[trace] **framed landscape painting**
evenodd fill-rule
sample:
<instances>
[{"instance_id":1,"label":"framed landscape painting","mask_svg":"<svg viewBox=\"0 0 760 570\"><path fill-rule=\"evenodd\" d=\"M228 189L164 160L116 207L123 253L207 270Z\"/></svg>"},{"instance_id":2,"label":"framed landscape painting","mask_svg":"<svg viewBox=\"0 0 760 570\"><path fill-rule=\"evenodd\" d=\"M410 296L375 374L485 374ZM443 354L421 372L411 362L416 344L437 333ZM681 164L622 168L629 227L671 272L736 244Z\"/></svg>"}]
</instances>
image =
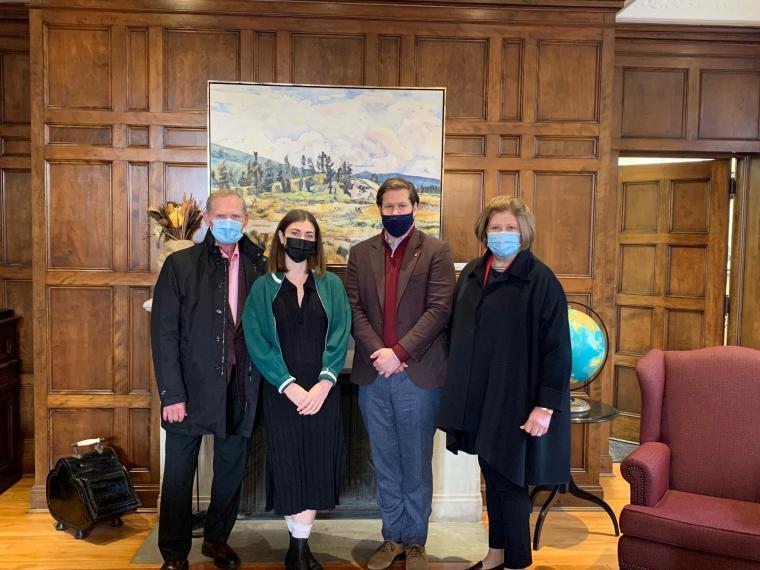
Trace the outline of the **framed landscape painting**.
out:
<instances>
[{"instance_id":1,"label":"framed landscape painting","mask_svg":"<svg viewBox=\"0 0 760 570\"><path fill-rule=\"evenodd\" d=\"M376 189L387 179L400 176L412 181L421 196L416 226L426 233L440 236L445 92L444 88L378 88L237 83L210 81L209 85L208 156L210 193L226 188L239 192L245 200L249 216L246 232L253 240L266 248L281 217L289 210L299 208L312 212L320 224L328 264L346 264L350 247L380 231L380 215L375 203Z\"/></svg>"}]
</instances>

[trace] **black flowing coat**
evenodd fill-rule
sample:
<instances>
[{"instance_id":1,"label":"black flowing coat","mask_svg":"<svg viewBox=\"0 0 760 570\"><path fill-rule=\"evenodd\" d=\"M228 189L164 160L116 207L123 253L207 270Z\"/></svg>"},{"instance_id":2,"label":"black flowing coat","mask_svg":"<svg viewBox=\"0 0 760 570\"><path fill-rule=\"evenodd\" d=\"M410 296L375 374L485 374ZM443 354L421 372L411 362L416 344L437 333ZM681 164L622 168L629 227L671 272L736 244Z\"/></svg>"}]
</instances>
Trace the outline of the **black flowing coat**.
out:
<instances>
[{"instance_id":1,"label":"black flowing coat","mask_svg":"<svg viewBox=\"0 0 760 570\"><path fill-rule=\"evenodd\" d=\"M517 485L555 484L568 482L570 478L570 430L569 381L571 373L571 352L566 299L562 286L552 271L528 250L519 253L505 275L483 288L486 266L490 252L470 262L462 271L456 287L450 330L450 352L447 378L440 405L438 427L447 433L447 448L454 453L461 451L477 455ZM520 429L535 406L554 409L548 433L540 437L533 437Z\"/></svg>"},{"instance_id":2,"label":"black flowing coat","mask_svg":"<svg viewBox=\"0 0 760 570\"><path fill-rule=\"evenodd\" d=\"M160 273L154 291L151 313L151 334L154 369L162 407L182 402L186 402L187 418L181 422L169 423L162 420L162 427L169 431L190 435L211 434L222 438L227 436L227 360L232 340L228 332L228 262L223 258L212 234L208 231L203 242L168 255ZM239 242L239 271L243 274L244 300L255 279L264 273L266 259L261 249L244 236ZM261 376L247 358L244 366L245 414L238 431L250 436L256 413Z\"/></svg>"}]
</instances>

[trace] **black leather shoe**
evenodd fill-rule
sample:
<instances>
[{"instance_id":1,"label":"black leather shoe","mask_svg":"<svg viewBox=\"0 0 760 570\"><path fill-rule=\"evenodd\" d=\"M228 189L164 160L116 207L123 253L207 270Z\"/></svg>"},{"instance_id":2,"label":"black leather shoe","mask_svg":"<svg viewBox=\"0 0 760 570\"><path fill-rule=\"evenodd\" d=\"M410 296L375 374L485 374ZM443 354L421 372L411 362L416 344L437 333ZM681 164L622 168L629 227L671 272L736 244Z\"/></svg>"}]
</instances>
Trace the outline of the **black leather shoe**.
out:
<instances>
[{"instance_id":1,"label":"black leather shoe","mask_svg":"<svg viewBox=\"0 0 760 570\"><path fill-rule=\"evenodd\" d=\"M307 555L308 547L308 539L293 538L291 535L289 548L285 558L285 566L286 570L311 570L310 562ZM318 564L317 562L318 567L321 568Z\"/></svg>"},{"instance_id":2,"label":"black leather shoe","mask_svg":"<svg viewBox=\"0 0 760 570\"><path fill-rule=\"evenodd\" d=\"M215 564L218 568L231 569L238 568L241 562L239 557L231 547L226 543L215 543L208 541L204 541L202 548L202 554L213 559Z\"/></svg>"},{"instance_id":3,"label":"black leather shoe","mask_svg":"<svg viewBox=\"0 0 760 570\"><path fill-rule=\"evenodd\" d=\"M483 566L482 561L479 561L479 562L469 568L468 570L499 570L504 568L504 564L499 565L495 567L487 569L484 569Z\"/></svg>"},{"instance_id":4,"label":"black leather shoe","mask_svg":"<svg viewBox=\"0 0 760 570\"><path fill-rule=\"evenodd\" d=\"M181 561L165 561L162 566L161 570L189 570L189 564L188 560L183 560Z\"/></svg>"}]
</instances>

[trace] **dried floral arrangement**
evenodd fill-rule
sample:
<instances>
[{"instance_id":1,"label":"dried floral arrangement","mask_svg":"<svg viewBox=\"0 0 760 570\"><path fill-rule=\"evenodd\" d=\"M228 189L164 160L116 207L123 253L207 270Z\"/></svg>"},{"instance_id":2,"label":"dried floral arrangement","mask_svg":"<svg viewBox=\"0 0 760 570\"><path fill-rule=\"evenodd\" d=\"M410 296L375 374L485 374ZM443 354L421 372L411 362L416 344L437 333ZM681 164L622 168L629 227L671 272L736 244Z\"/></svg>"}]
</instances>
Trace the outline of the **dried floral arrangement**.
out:
<instances>
[{"instance_id":1,"label":"dried floral arrangement","mask_svg":"<svg viewBox=\"0 0 760 570\"><path fill-rule=\"evenodd\" d=\"M158 222L151 232L160 240L190 240L200 226L202 219L202 213L194 197L185 194L181 203L171 201L155 206L149 206L147 212L150 218Z\"/></svg>"}]
</instances>

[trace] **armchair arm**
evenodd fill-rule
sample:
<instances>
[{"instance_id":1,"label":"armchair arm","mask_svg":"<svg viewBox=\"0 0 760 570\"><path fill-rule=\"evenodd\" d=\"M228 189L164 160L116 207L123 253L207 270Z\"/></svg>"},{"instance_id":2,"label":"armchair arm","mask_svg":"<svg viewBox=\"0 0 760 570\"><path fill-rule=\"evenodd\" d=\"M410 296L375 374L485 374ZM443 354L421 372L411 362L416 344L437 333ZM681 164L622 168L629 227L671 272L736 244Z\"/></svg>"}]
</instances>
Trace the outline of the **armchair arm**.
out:
<instances>
[{"instance_id":1,"label":"armchair arm","mask_svg":"<svg viewBox=\"0 0 760 570\"><path fill-rule=\"evenodd\" d=\"M664 442L645 442L624 459L621 465L621 472L624 478L631 486L631 503L635 505L653 506L660 501L669 487L669 478L671 450Z\"/></svg>"}]
</instances>

